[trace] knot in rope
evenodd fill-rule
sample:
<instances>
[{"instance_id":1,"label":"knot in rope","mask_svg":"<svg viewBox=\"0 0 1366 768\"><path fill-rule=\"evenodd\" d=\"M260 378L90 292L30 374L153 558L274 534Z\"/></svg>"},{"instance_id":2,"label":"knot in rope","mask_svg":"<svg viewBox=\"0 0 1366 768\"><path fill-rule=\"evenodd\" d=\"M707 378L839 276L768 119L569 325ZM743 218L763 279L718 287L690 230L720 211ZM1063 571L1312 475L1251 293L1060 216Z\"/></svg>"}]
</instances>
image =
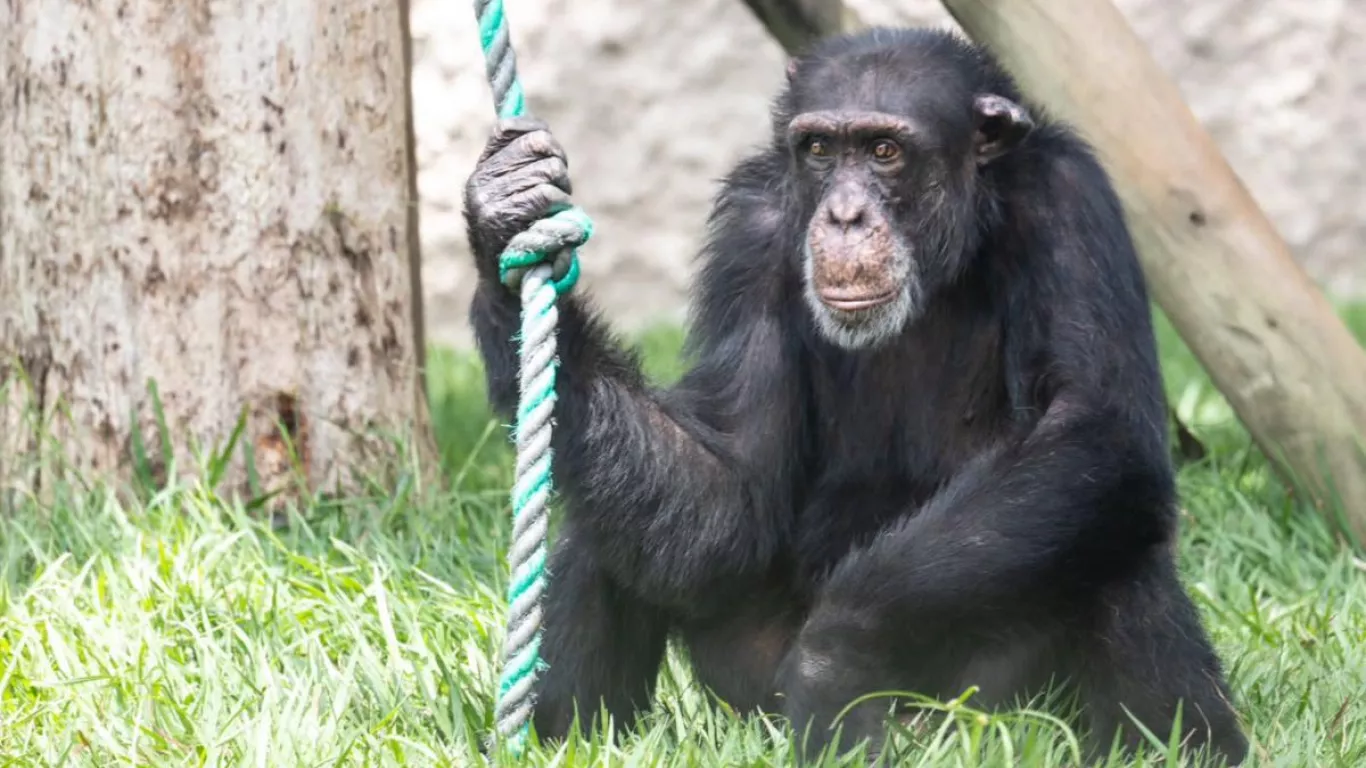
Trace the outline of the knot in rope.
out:
<instances>
[{"instance_id":1,"label":"knot in rope","mask_svg":"<svg viewBox=\"0 0 1366 768\"><path fill-rule=\"evenodd\" d=\"M591 238L593 230L592 220L579 208L575 206L557 211L534 223L531 228L513 237L500 259L500 281L514 290L518 290L529 267L548 262L552 266L549 282L558 296L568 292L577 281L579 274L577 249Z\"/></svg>"}]
</instances>

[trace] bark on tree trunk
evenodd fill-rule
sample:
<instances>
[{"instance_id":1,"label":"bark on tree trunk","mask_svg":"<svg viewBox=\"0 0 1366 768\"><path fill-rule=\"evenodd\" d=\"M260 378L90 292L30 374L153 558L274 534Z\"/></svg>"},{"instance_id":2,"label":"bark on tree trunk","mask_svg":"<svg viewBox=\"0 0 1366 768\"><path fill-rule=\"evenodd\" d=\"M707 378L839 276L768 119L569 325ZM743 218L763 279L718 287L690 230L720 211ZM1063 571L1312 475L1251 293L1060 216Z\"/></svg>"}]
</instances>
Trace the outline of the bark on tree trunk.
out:
<instances>
[{"instance_id":1,"label":"bark on tree trunk","mask_svg":"<svg viewBox=\"0 0 1366 768\"><path fill-rule=\"evenodd\" d=\"M0 379L11 392L0 426L0 481L41 481L31 470L41 434L24 416L24 405L38 405L58 442L43 448L44 473L64 462L75 471L127 477L135 431L140 430L154 463L162 440L146 382L155 380L179 470L194 469L190 449L226 442L244 408L249 416L242 441L252 451L264 490L291 483L288 443L293 443L310 488L344 492L375 460L393 456L390 438L415 439L425 454L429 439L421 374L415 233L404 22L399 5L379 0L118 1L10 0L0 8L0 356ZM238 456L222 488L245 493L245 463ZM32 383L25 400L16 362Z\"/></svg>"}]
</instances>

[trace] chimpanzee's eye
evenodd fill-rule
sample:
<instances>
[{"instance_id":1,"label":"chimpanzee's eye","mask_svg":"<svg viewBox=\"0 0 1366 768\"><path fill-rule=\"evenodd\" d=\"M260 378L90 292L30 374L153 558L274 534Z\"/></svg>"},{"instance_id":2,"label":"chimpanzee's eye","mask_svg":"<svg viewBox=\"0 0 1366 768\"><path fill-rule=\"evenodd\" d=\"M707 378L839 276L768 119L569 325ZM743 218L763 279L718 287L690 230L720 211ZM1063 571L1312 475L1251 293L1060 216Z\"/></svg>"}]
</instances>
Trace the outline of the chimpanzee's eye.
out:
<instances>
[{"instance_id":1,"label":"chimpanzee's eye","mask_svg":"<svg viewBox=\"0 0 1366 768\"><path fill-rule=\"evenodd\" d=\"M873 153L875 158L882 162L892 162L900 156L901 151L895 142L885 139L877 141L873 147Z\"/></svg>"},{"instance_id":2,"label":"chimpanzee's eye","mask_svg":"<svg viewBox=\"0 0 1366 768\"><path fill-rule=\"evenodd\" d=\"M813 138L808 145L808 151L812 156L821 157L825 157L829 155L829 150L824 140L819 138Z\"/></svg>"}]
</instances>

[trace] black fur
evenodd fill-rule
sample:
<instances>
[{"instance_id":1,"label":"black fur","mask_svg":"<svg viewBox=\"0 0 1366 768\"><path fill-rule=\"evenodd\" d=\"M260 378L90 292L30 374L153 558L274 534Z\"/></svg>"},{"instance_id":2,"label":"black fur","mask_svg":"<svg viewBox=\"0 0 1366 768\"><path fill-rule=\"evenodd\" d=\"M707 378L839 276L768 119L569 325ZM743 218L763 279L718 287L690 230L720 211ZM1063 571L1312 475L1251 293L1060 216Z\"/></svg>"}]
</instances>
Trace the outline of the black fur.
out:
<instances>
[{"instance_id":1,"label":"black fur","mask_svg":"<svg viewBox=\"0 0 1366 768\"><path fill-rule=\"evenodd\" d=\"M936 271L924 315L881 347L849 352L821 338L802 299L802 245L811 194L798 183L782 129L797 111L852 102L934 121L946 142L971 136L965 100L982 91L1022 100L1013 83L987 55L956 37L939 32L877 30L827 41L797 63L790 89L776 101L773 145L740 163L722 183L696 285L688 348L693 366L676 386L656 389L579 295L563 301L555 480L568 512L551 561L544 653L549 664L534 721L542 738L564 736L576 711L590 719L602 703L623 724L648 705L668 635L683 639L699 679L738 709L780 710L819 747L831 740L830 718L860 693L891 688L951 697L977 684L981 703L1006 704L1055 678L1071 682L1101 749L1120 725L1127 745L1140 740L1123 707L1164 737L1180 700L1188 738L1238 762L1247 752L1216 657L1173 568L1175 492L1165 424L1165 404L1144 282L1116 195L1091 150L1069 130L1034 113L1035 127L1014 151L981 168L949 242L961 244ZM514 418L518 300L484 268L471 313L497 413ZM489 265L512 231L472 209L470 235L478 258ZM858 708L843 724L843 747L865 736L880 744L882 704ZM933 78L934 87L895 88L916 78Z\"/></svg>"}]
</instances>

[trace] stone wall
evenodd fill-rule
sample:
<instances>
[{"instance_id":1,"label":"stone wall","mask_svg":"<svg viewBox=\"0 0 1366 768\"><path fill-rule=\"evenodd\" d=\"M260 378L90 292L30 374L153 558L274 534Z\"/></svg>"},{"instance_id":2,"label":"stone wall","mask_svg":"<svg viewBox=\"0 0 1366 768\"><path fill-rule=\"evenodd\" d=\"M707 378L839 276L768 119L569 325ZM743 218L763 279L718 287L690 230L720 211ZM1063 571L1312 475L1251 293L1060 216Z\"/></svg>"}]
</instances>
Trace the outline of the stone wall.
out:
<instances>
[{"instance_id":1,"label":"stone wall","mask_svg":"<svg viewBox=\"0 0 1366 768\"><path fill-rule=\"evenodd\" d=\"M766 136L769 100L782 78L784 55L739 0L505 0L532 111L549 123L568 151L577 201L597 221L597 234L585 251L582 284L621 328L682 317L692 262L717 177ZM1116 0L1157 58L1177 80L1193 109L1311 274L1334 295L1366 295L1366 2L1349 0ZM413 0L414 78L428 335L435 342L465 346L472 271L460 213L461 189L488 132L492 110L469 1ZM867 23L953 26L937 0L846 0Z\"/></svg>"}]
</instances>

